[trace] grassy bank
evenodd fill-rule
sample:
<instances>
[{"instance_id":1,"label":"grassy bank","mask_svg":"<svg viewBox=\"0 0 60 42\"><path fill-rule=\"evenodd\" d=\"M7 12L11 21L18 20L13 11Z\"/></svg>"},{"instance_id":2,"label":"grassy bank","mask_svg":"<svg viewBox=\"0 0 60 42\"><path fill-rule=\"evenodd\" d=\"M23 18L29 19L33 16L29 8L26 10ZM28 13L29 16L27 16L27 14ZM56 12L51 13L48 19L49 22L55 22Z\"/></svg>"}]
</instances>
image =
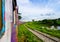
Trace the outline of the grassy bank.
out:
<instances>
[{"instance_id":1,"label":"grassy bank","mask_svg":"<svg viewBox=\"0 0 60 42\"><path fill-rule=\"evenodd\" d=\"M24 25L25 24L21 24L18 29L18 42L41 42L43 41L39 39L33 34L29 31L27 29Z\"/></svg>"},{"instance_id":2,"label":"grassy bank","mask_svg":"<svg viewBox=\"0 0 60 42\"><path fill-rule=\"evenodd\" d=\"M60 38L60 30L57 30L51 29L47 27L48 25L41 24L36 22L28 22L24 25L27 25L29 28L38 30L39 31L43 32L50 35L55 37Z\"/></svg>"}]
</instances>

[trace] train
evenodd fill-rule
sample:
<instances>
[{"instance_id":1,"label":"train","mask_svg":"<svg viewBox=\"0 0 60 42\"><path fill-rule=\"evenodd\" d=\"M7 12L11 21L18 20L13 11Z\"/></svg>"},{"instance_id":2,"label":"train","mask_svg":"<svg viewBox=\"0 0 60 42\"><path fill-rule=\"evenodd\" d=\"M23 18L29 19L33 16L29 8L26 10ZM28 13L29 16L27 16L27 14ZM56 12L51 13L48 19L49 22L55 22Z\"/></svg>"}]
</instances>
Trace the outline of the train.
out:
<instances>
[{"instance_id":1,"label":"train","mask_svg":"<svg viewBox=\"0 0 60 42\"><path fill-rule=\"evenodd\" d=\"M12 29L12 28L14 25L16 30L16 26L18 25L18 9L16 0L0 0L0 42L11 42L11 34L13 30Z\"/></svg>"}]
</instances>

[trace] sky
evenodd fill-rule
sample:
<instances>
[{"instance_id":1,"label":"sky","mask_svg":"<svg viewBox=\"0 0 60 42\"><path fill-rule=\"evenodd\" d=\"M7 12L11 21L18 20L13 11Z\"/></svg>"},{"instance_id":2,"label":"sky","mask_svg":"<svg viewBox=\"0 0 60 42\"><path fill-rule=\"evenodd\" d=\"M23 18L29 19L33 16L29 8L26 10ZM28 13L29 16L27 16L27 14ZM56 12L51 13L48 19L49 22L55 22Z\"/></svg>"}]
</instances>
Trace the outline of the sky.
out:
<instances>
[{"instance_id":1,"label":"sky","mask_svg":"<svg viewBox=\"0 0 60 42\"><path fill-rule=\"evenodd\" d=\"M37 20L49 19L53 19L60 18L60 0L17 0L18 9L19 13L21 13L22 18L21 21L31 21L32 19Z\"/></svg>"}]
</instances>

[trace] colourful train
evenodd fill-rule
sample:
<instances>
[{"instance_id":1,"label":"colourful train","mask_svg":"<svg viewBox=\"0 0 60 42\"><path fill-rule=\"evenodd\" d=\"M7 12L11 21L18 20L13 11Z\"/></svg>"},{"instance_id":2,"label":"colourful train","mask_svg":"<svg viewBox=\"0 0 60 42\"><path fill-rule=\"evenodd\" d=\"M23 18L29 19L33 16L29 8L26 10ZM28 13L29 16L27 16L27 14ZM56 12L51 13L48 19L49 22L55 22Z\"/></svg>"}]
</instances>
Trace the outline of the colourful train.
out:
<instances>
[{"instance_id":1,"label":"colourful train","mask_svg":"<svg viewBox=\"0 0 60 42\"><path fill-rule=\"evenodd\" d=\"M17 25L18 25L18 9L16 0L0 0L0 42L11 42L12 37L10 36L12 36L13 28L14 26L15 30ZM13 42L13 41L12 40L12 42Z\"/></svg>"},{"instance_id":2,"label":"colourful train","mask_svg":"<svg viewBox=\"0 0 60 42\"><path fill-rule=\"evenodd\" d=\"M5 14L5 1L4 0L0 0L0 38L3 33L4 35L5 29L5 17L4 19L5 15L4 12Z\"/></svg>"},{"instance_id":3,"label":"colourful train","mask_svg":"<svg viewBox=\"0 0 60 42\"><path fill-rule=\"evenodd\" d=\"M2 4L1 0L0 1L0 32L2 28L2 8L1 10L2 7L1 2Z\"/></svg>"}]
</instances>

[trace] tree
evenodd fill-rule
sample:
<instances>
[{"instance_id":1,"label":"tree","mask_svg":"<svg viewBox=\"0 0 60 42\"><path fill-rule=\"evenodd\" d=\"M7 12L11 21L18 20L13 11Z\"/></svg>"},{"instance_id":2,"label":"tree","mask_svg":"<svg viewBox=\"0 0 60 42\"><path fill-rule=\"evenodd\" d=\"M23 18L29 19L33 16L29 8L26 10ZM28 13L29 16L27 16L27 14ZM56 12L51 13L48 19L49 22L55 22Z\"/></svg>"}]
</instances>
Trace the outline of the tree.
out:
<instances>
[{"instance_id":1,"label":"tree","mask_svg":"<svg viewBox=\"0 0 60 42\"><path fill-rule=\"evenodd\" d=\"M34 19L31 20L34 22Z\"/></svg>"},{"instance_id":2,"label":"tree","mask_svg":"<svg viewBox=\"0 0 60 42\"><path fill-rule=\"evenodd\" d=\"M41 23L47 23L47 19L45 19L41 21L43 22Z\"/></svg>"},{"instance_id":3,"label":"tree","mask_svg":"<svg viewBox=\"0 0 60 42\"><path fill-rule=\"evenodd\" d=\"M23 18L21 16L20 17L21 13L18 13L18 19L19 19Z\"/></svg>"},{"instance_id":4,"label":"tree","mask_svg":"<svg viewBox=\"0 0 60 42\"><path fill-rule=\"evenodd\" d=\"M21 19L23 17L19 16L18 15L18 19Z\"/></svg>"}]
</instances>

